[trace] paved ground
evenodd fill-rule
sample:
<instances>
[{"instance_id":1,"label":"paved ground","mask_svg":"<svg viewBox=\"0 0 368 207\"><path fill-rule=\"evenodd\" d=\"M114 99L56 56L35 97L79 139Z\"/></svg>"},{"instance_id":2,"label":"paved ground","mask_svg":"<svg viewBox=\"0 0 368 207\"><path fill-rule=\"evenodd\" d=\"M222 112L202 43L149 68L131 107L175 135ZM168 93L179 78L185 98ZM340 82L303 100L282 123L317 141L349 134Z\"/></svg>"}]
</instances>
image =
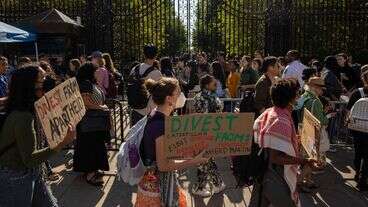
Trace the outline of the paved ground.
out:
<instances>
[{"instance_id":1,"label":"paved ground","mask_svg":"<svg viewBox=\"0 0 368 207\"><path fill-rule=\"evenodd\" d=\"M101 188L97 188L89 185L82 181L79 175L71 171L66 170L64 163L66 158L61 155L52 161L56 170L62 174L63 178L58 182L51 184L55 196L58 198L60 206L71 207L90 207L94 206L109 207L128 207L133 206L136 194L136 188L128 186L120 181L113 175L108 175L104 177L106 184ZM355 188L356 183L353 180L354 172L351 166L353 154L352 148L344 147L340 147L337 153L329 154L329 167L326 173L316 177L317 182L321 185L319 189L310 194L302 194L302 207L320 206L345 207L368 207L368 193L359 193ZM229 169L228 162L226 159L219 159L218 162L220 170L224 178L227 188L223 193L204 199L187 195L188 199L188 204L193 207L224 207L246 207L249 203L251 188L235 189L235 181ZM180 182L185 189L190 189L195 179L195 169L190 169L180 175ZM116 161L114 153L110 153L110 161L112 170L115 170Z\"/></svg>"}]
</instances>

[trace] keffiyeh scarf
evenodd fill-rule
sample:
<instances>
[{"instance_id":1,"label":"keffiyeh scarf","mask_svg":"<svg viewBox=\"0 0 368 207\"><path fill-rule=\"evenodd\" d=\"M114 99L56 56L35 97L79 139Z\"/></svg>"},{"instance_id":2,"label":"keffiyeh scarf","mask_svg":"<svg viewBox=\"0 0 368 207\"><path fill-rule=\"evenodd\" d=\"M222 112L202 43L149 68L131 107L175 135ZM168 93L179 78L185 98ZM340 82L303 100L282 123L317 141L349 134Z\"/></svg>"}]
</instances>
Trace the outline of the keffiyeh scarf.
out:
<instances>
[{"instance_id":1,"label":"keffiyeh scarf","mask_svg":"<svg viewBox=\"0 0 368 207\"><path fill-rule=\"evenodd\" d=\"M254 124L254 134L255 142L262 148L268 148L280 151L290 156L294 157L298 157L298 142L294 125L292 120L291 113L288 109L282 109L277 107L273 107L268 109L262 114L258 117ZM296 190L298 169L298 165L284 165L284 178L290 189L291 194L291 198L293 199L297 206L300 206L299 198L298 194Z\"/></svg>"}]
</instances>

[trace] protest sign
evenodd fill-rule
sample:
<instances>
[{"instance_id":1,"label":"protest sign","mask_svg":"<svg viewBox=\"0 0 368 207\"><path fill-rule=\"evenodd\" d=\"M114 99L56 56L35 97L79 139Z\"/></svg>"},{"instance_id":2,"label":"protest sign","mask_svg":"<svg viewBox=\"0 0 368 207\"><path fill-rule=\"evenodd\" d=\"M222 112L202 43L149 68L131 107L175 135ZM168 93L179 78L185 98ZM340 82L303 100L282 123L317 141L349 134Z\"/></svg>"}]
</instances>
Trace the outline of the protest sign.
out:
<instances>
[{"instance_id":1,"label":"protest sign","mask_svg":"<svg viewBox=\"0 0 368 207\"><path fill-rule=\"evenodd\" d=\"M301 142L302 145L304 149L310 158L314 158L318 159L319 155L319 143L320 139L321 125L319 121L316 117L314 117L312 113L306 109L304 109L304 113L302 125Z\"/></svg>"},{"instance_id":2,"label":"protest sign","mask_svg":"<svg viewBox=\"0 0 368 207\"><path fill-rule=\"evenodd\" d=\"M205 150L204 157L210 157L244 155L250 154L253 133L254 113L208 113L206 114L194 114L179 116L171 116L166 118L165 123L165 154L168 159L187 159L195 156Z\"/></svg>"},{"instance_id":3,"label":"protest sign","mask_svg":"<svg viewBox=\"0 0 368 207\"><path fill-rule=\"evenodd\" d=\"M68 125L70 124L74 126L81 120L85 113L85 107L79 89L77 81L75 78L71 78L62 83L47 93L35 103L35 107L37 115L40 121L50 147L54 147L55 146L62 141L66 134L68 129Z\"/></svg>"}]
</instances>

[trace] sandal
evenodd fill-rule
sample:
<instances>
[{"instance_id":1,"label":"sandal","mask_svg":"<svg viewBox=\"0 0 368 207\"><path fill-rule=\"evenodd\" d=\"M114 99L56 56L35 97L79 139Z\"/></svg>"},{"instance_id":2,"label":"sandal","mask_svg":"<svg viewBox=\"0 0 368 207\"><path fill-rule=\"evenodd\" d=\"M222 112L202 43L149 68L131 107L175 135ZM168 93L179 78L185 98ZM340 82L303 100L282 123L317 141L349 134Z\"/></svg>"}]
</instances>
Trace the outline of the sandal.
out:
<instances>
[{"instance_id":1,"label":"sandal","mask_svg":"<svg viewBox=\"0 0 368 207\"><path fill-rule=\"evenodd\" d=\"M104 181L100 179L102 179L102 177L100 177L95 173L92 174L92 173L88 174L87 174L85 178L86 182L91 185L96 186L103 186Z\"/></svg>"}]
</instances>

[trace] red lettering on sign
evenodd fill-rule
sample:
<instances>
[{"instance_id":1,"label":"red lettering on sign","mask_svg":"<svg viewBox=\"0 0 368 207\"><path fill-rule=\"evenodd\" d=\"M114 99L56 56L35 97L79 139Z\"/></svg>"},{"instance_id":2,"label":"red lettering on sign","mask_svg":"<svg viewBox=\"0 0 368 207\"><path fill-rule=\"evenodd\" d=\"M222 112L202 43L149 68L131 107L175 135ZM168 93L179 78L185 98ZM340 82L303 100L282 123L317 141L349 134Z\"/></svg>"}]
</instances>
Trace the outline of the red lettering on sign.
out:
<instances>
[{"instance_id":1,"label":"red lettering on sign","mask_svg":"<svg viewBox=\"0 0 368 207\"><path fill-rule=\"evenodd\" d=\"M57 90L51 95L53 96L48 97L48 100L50 105L52 109L54 109L58 106L60 105L62 100L61 99L60 91L59 89L55 89Z\"/></svg>"},{"instance_id":2,"label":"red lettering on sign","mask_svg":"<svg viewBox=\"0 0 368 207\"><path fill-rule=\"evenodd\" d=\"M50 107L48 103L47 102L43 102L39 105L37 105L38 111L40 112L39 116L41 117L39 117L42 121L48 113L49 111L50 113Z\"/></svg>"}]
</instances>

